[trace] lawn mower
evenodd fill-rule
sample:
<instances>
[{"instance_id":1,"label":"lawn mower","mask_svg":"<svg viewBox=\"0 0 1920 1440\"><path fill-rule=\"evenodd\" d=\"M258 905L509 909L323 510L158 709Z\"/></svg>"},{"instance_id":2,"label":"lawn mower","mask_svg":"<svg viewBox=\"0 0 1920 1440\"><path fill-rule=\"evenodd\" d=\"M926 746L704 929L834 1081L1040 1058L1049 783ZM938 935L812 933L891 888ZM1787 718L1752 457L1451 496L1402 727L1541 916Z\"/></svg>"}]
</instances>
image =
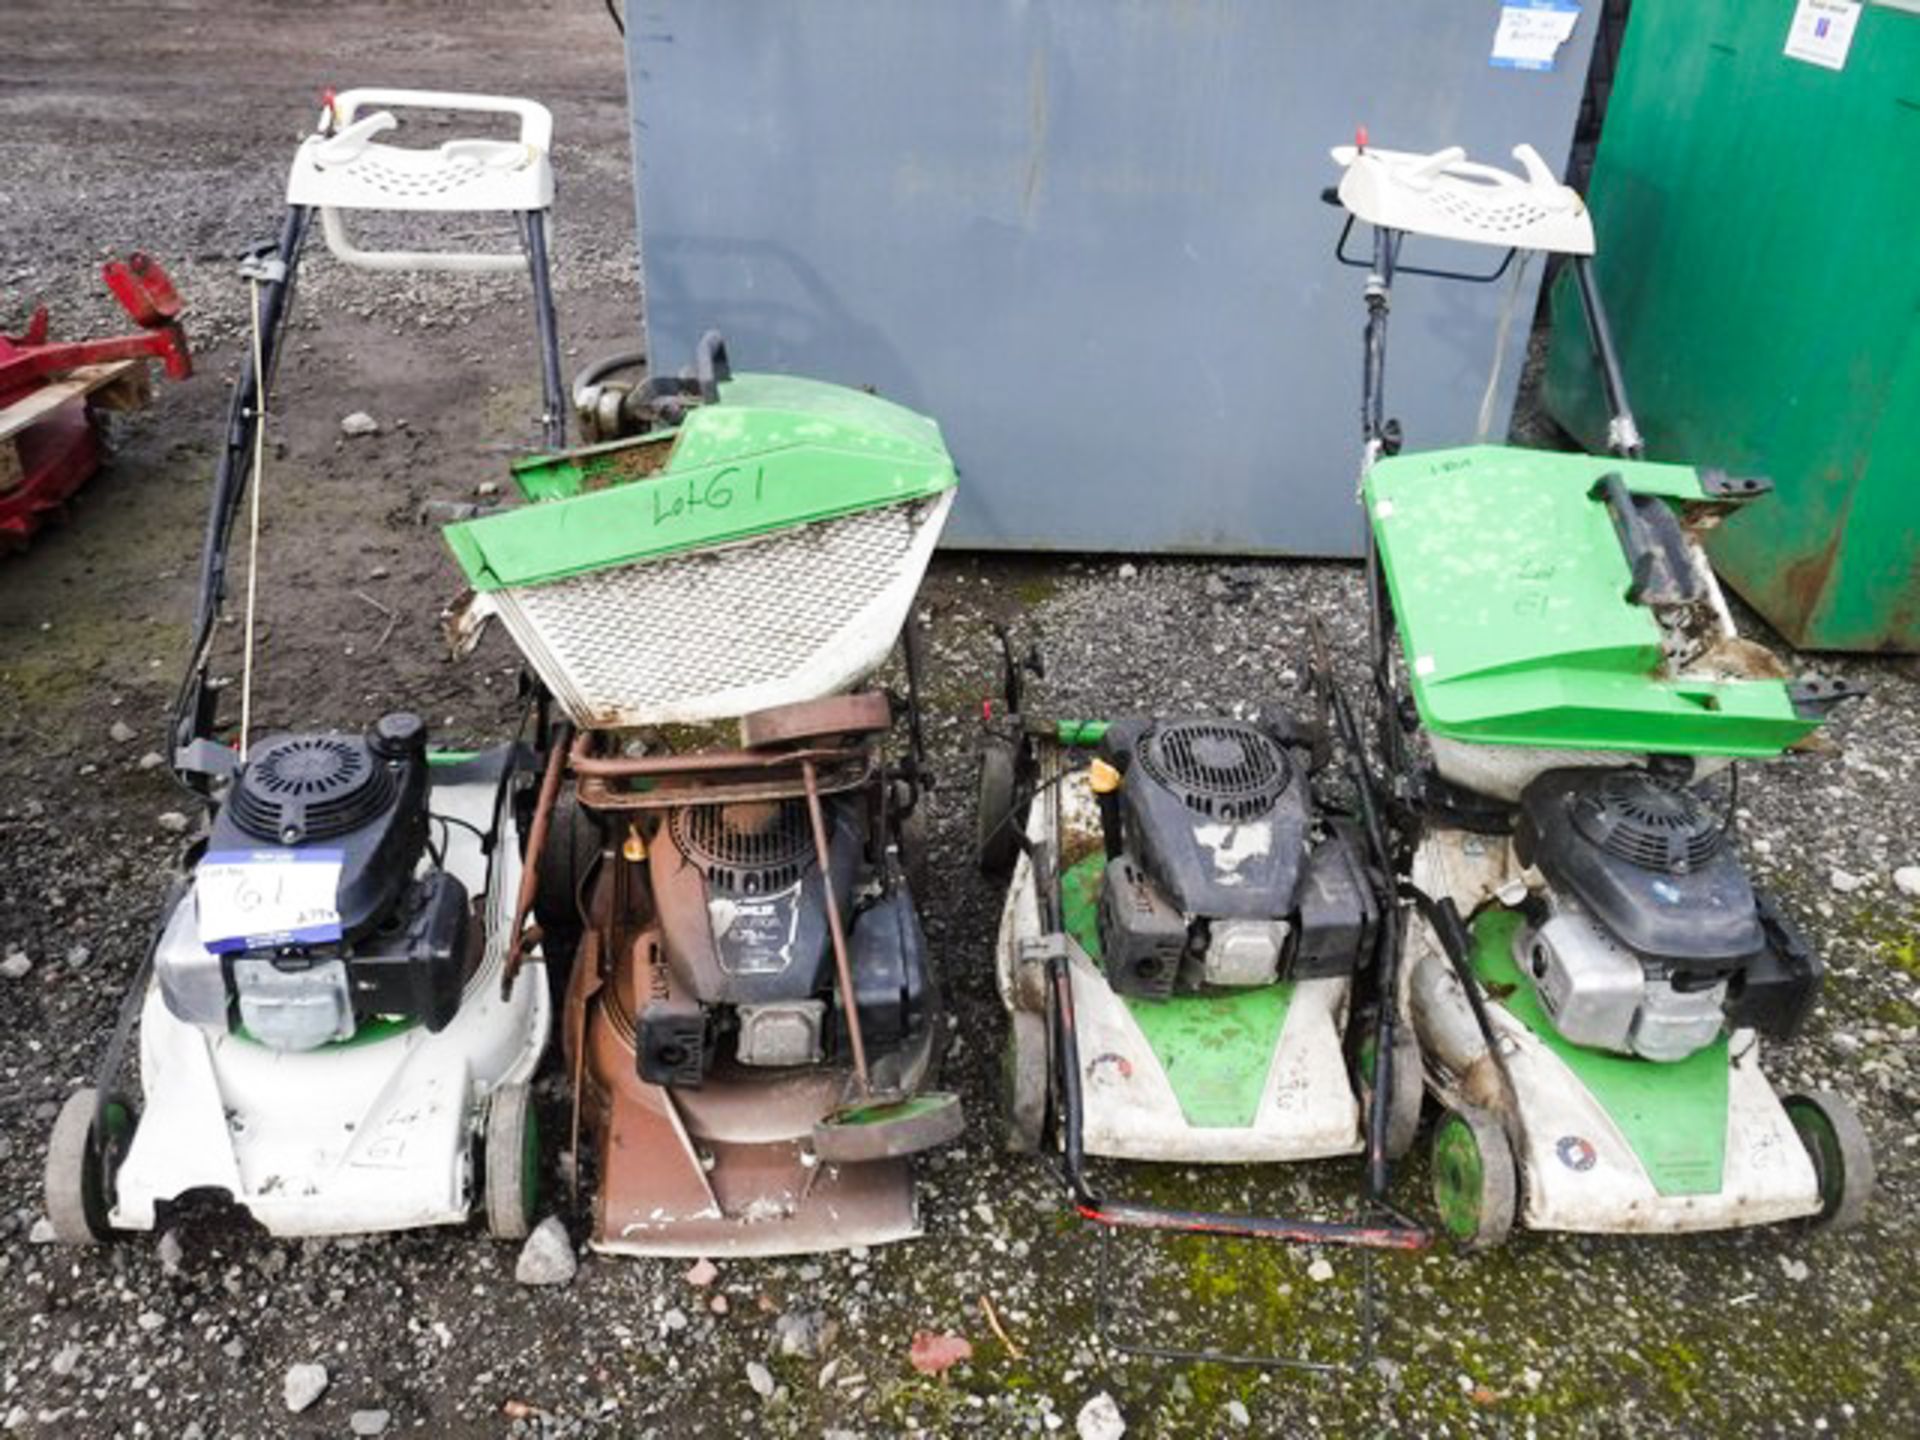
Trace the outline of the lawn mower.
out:
<instances>
[{"instance_id":1,"label":"lawn mower","mask_svg":"<svg viewBox=\"0 0 1920 1440\"><path fill-rule=\"evenodd\" d=\"M497 616L562 709L531 828L524 905L551 961L571 964L561 1021L574 1098L574 1150L597 1169L590 1243L600 1252L692 1256L793 1254L896 1241L918 1233L910 1157L956 1137L963 1121L957 1096L930 1089L945 1028L939 986L907 878L928 777L921 742L916 631L906 628L904 695L868 683L895 645L954 496L955 472L934 422L867 393L801 378L732 372L724 342L707 334L688 374L622 378L635 356L589 367L573 396L598 443L516 465L521 505L446 529L473 596L452 617L462 639Z\"/></svg>"},{"instance_id":2,"label":"lawn mower","mask_svg":"<svg viewBox=\"0 0 1920 1440\"><path fill-rule=\"evenodd\" d=\"M1349 211L1335 255L1367 272L1363 421L1372 682L1367 713L1383 802L1399 822L1410 919L1400 979L1441 1115L1432 1133L1433 1191L1444 1230L1470 1248L1497 1245L1514 1225L1589 1232L1685 1232L1806 1219L1839 1227L1860 1218L1874 1177L1866 1135L1847 1102L1824 1090L1778 1098L1761 1069L1759 1039L1788 1040L1804 1025L1822 980L1820 960L1736 853L1737 760L1775 756L1803 741L1853 689L1822 678L1792 679L1768 649L1740 638L1697 537L1734 507L1762 501L1766 480L1645 459L1591 265L1594 232L1583 204L1527 146L1515 150L1523 175L1468 161L1457 147L1426 156L1372 148L1364 138L1332 152L1344 173L1328 199ZM1578 293L1611 419L1607 457L1487 444L1402 454L1400 427L1384 413L1385 342L1393 282L1402 273L1491 283L1524 254L1554 255ZM1436 245L1443 256L1505 251L1476 270L1429 263ZM1404 242L1417 235L1431 252L1419 266L1402 261ZM1371 253L1348 253L1356 223L1370 228Z\"/></svg>"},{"instance_id":3,"label":"lawn mower","mask_svg":"<svg viewBox=\"0 0 1920 1440\"><path fill-rule=\"evenodd\" d=\"M1367 1266L1362 1345L1338 1363L1171 1347L1132 1338L1112 1323L1111 1234L1121 1229L1382 1249L1421 1249L1428 1235L1386 1207L1390 1163L1411 1144L1423 1094L1416 1038L1389 1003L1400 949L1379 817L1327 793L1325 727L1276 705L1249 719L1219 715L1131 716L1104 722L1038 722L1025 712L1023 672L1044 669L1033 655L1019 662L1001 630L1001 697L986 704L979 804L979 863L988 875L1011 880L998 932L996 978L1010 1024L1002 1063L1009 1146L1017 1152L1057 1151L1076 1213L1103 1229L1098 1319L1117 1348L1169 1358L1336 1369L1372 1356L1372 1265ZM1085 1158L1215 1165L1251 1165L1365 1154L1367 1213L1352 1222L1205 1213L1101 1196L1090 1179Z\"/></svg>"},{"instance_id":4,"label":"lawn mower","mask_svg":"<svg viewBox=\"0 0 1920 1440\"><path fill-rule=\"evenodd\" d=\"M209 822L192 843L92 1085L69 1096L52 1130L45 1177L47 1211L58 1239L81 1243L159 1224L166 1206L192 1196L219 1195L276 1235L325 1235L465 1222L481 1200L490 1231L505 1238L528 1232L539 1154L527 1087L546 1045L552 1007L543 979L503 988L521 879L521 831L540 757L517 739L468 755L432 751L424 722L400 711L359 729L254 735L252 684L267 402L288 319L300 247L315 208L335 253L351 263L414 270L526 269L532 276L547 388L546 443L561 444L564 420L543 237L552 188L547 111L528 101L407 91L351 91L329 100L319 131L298 149L279 246L246 257L253 321L249 359L235 385L207 523L190 657L171 726L175 778L205 806ZM352 247L340 210L503 211L519 218L526 256L367 252ZM210 659L225 600L229 541L248 487L252 490L240 712L223 723ZM428 152L373 142L396 121L376 104L514 114L521 120L520 141L454 141ZM119 1087L120 1068L137 1019L143 1111ZM543 699L533 688L528 720L537 722Z\"/></svg>"},{"instance_id":5,"label":"lawn mower","mask_svg":"<svg viewBox=\"0 0 1920 1440\"><path fill-rule=\"evenodd\" d=\"M158 262L139 252L103 265L102 277L113 296L141 328L140 334L78 341L51 342L47 308L36 308L23 335L0 335L0 551L21 548L46 519L61 513L67 501L94 472L102 458L99 431L103 414L144 408L151 396L146 360L159 359L170 379L186 379L191 373L191 359L180 318L182 303L169 278Z\"/></svg>"}]
</instances>

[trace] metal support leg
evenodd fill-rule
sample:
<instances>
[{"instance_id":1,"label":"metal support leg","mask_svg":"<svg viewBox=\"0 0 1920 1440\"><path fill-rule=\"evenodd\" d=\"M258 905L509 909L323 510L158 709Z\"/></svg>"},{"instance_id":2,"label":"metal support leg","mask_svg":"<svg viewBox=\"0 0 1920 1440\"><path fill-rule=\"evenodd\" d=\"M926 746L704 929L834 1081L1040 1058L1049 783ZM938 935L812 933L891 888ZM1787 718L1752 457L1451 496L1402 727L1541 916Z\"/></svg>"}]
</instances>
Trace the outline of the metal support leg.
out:
<instances>
[{"instance_id":1,"label":"metal support leg","mask_svg":"<svg viewBox=\"0 0 1920 1440\"><path fill-rule=\"evenodd\" d=\"M566 400L562 380L555 307L551 284L546 229L549 211L525 212L521 217L522 234L533 291L535 319L541 351L543 406L542 424L544 442L549 449L556 450L564 446L566 429Z\"/></svg>"}]
</instances>

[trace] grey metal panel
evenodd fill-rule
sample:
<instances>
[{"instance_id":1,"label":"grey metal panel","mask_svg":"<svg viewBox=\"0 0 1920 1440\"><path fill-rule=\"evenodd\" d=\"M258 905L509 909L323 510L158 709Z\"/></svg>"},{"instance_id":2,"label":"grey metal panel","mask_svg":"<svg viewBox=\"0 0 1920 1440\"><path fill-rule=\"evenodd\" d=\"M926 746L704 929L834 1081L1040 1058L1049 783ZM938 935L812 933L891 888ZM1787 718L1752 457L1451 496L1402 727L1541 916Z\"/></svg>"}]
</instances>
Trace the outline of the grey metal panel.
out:
<instances>
[{"instance_id":1,"label":"grey metal panel","mask_svg":"<svg viewBox=\"0 0 1920 1440\"><path fill-rule=\"evenodd\" d=\"M1552 74L1490 67L1497 0L632 0L628 30L648 332L663 367L688 354L702 329L720 327L737 366L864 384L940 419L963 476L948 543L982 547L1356 554L1362 533L1354 503L1363 276L1330 256L1342 215L1317 199L1336 176L1326 151L1364 121L1381 146L1429 150L1452 142L1494 159L1524 139L1556 159L1568 150L1594 27L1586 13ZM1408 279L1395 292L1388 399L1413 444L1471 440L1505 290ZM1494 426L1503 434L1519 366L1517 333ZM1537 270L1520 298L1518 333L1532 314Z\"/></svg>"}]
</instances>

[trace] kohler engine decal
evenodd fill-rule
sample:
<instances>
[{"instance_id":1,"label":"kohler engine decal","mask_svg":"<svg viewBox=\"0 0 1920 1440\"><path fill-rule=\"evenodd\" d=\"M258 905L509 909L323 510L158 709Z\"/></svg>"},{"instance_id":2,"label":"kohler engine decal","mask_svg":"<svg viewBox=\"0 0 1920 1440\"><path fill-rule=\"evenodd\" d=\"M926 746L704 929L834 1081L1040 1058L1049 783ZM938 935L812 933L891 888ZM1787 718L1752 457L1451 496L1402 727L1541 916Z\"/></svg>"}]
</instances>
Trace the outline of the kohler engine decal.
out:
<instances>
[{"instance_id":1,"label":"kohler engine decal","mask_svg":"<svg viewBox=\"0 0 1920 1440\"><path fill-rule=\"evenodd\" d=\"M711 897L709 910L720 968L732 975L765 975L782 973L790 967L800 919L802 881L772 895L750 898Z\"/></svg>"}]
</instances>

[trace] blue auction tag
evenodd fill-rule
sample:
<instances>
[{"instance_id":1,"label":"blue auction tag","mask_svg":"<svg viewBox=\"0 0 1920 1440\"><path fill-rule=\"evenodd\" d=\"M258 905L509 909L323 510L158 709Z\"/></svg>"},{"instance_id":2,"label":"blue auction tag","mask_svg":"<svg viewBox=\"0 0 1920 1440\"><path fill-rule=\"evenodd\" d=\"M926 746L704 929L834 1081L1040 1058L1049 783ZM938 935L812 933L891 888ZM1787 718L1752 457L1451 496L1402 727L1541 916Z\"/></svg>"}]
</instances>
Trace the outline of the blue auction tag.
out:
<instances>
[{"instance_id":1,"label":"blue auction tag","mask_svg":"<svg viewBox=\"0 0 1920 1440\"><path fill-rule=\"evenodd\" d=\"M339 941L343 935L338 909L338 887L344 859L342 849L314 849L209 852L195 869L195 898L200 943L211 952L222 953L289 944L321 944Z\"/></svg>"}]
</instances>

